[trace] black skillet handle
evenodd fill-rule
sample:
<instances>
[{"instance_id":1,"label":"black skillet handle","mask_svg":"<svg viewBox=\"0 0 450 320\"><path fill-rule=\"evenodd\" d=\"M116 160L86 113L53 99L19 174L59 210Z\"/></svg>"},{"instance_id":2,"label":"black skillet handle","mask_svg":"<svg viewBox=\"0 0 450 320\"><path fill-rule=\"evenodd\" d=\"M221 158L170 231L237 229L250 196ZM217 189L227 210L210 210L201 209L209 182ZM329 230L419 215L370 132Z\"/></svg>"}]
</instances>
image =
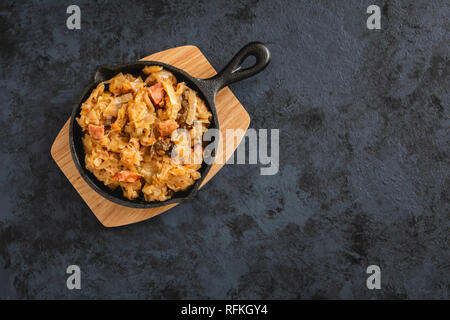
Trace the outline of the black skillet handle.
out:
<instances>
[{"instance_id":1,"label":"black skillet handle","mask_svg":"<svg viewBox=\"0 0 450 320\"><path fill-rule=\"evenodd\" d=\"M218 74L211 78L201 80L205 85L212 89L214 94L224 87L235 82L248 78L262 71L269 63L271 58L269 49L261 42L251 42L242 48L232 59ZM250 56L254 56L256 60L255 64L249 68L242 69L242 63Z\"/></svg>"}]
</instances>

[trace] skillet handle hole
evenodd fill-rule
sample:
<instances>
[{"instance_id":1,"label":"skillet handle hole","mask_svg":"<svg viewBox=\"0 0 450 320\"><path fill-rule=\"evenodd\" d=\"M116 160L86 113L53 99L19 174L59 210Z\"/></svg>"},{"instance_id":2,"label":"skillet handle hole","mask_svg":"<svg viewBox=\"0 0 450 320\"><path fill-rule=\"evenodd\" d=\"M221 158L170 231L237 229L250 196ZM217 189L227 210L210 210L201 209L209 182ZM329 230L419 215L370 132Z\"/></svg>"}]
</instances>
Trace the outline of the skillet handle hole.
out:
<instances>
[{"instance_id":1,"label":"skillet handle hole","mask_svg":"<svg viewBox=\"0 0 450 320\"><path fill-rule=\"evenodd\" d=\"M255 55L249 55L245 57L244 57L243 61L241 61L240 65L238 65L234 72L239 71L243 71L248 70L255 67L257 62L257 59Z\"/></svg>"}]
</instances>

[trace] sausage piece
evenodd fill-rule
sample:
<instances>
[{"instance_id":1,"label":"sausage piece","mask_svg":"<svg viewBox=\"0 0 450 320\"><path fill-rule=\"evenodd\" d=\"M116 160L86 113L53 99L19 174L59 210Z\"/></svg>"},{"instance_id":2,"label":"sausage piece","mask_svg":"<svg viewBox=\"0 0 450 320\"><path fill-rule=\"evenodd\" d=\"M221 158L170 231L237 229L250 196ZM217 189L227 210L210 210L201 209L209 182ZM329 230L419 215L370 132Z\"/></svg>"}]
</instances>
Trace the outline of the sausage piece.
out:
<instances>
[{"instance_id":1,"label":"sausage piece","mask_svg":"<svg viewBox=\"0 0 450 320\"><path fill-rule=\"evenodd\" d=\"M158 83L148 88L148 93L150 98L155 106L158 106L164 97L164 93L163 86L161 83Z\"/></svg>"},{"instance_id":2,"label":"sausage piece","mask_svg":"<svg viewBox=\"0 0 450 320\"><path fill-rule=\"evenodd\" d=\"M138 180L142 177L140 174L133 172L124 170L115 174L112 178L112 179L123 182L134 182Z\"/></svg>"},{"instance_id":3,"label":"sausage piece","mask_svg":"<svg viewBox=\"0 0 450 320\"><path fill-rule=\"evenodd\" d=\"M174 130L175 130L179 127L178 123L174 120L168 120L158 123L158 128L160 135L160 136L165 137L170 136Z\"/></svg>"},{"instance_id":4,"label":"sausage piece","mask_svg":"<svg viewBox=\"0 0 450 320\"><path fill-rule=\"evenodd\" d=\"M89 124L88 131L89 129L89 134L94 138L99 140L103 138L104 134L104 126L102 125L97 125Z\"/></svg>"}]
</instances>

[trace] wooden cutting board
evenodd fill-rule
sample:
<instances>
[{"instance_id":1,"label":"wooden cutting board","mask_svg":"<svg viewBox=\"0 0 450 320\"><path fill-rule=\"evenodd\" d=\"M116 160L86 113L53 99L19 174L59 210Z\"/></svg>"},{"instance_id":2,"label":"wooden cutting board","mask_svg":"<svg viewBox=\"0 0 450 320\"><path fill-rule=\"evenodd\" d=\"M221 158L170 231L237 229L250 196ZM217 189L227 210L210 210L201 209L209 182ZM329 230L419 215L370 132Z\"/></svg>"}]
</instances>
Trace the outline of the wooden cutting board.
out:
<instances>
[{"instance_id":1,"label":"wooden cutting board","mask_svg":"<svg viewBox=\"0 0 450 320\"><path fill-rule=\"evenodd\" d=\"M113 227L127 225L148 219L168 210L178 204L173 204L156 208L140 209L125 207L111 202L94 191L83 179L73 163L69 146L69 119L58 134L51 148L51 155L59 167L101 223L106 227ZM249 125L250 121L249 115L229 88L225 87L216 95L216 106L222 138L218 145L216 160L202 184L201 188L220 170L237 147ZM183 46L159 52L146 57L141 60L149 60L158 61L172 65L198 78L209 78L217 73L199 49L194 46ZM242 129L242 133L234 139L226 139L226 129Z\"/></svg>"}]
</instances>

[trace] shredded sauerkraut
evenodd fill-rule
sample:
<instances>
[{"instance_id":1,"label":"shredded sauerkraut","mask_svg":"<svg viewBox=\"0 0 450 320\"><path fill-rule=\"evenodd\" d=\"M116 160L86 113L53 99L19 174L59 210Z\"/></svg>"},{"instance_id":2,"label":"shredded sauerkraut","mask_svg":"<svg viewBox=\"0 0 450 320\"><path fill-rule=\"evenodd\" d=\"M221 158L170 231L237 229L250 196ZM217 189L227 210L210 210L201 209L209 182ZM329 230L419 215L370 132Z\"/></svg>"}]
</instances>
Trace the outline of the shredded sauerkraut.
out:
<instances>
[{"instance_id":1,"label":"shredded sauerkraut","mask_svg":"<svg viewBox=\"0 0 450 320\"><path fill-rule=\"evenodd\" d=\"M210 125L212 114L198 94L183 82L178 83L176 78L173 74L159 66L146 66L142 71L146 75L145 79L128 74L119 73L111 79L100 83L82 105L78 122L85 134L82 139L85 152L85 167L108 187L114 189L120 186L125 197L131 200L137 198L142 194L146 201L164 201L170 199L174 193L188 189L201 175L199 171L201 162L191 160L201 147L201 137Z\"/></svg>"}]
</instances>

